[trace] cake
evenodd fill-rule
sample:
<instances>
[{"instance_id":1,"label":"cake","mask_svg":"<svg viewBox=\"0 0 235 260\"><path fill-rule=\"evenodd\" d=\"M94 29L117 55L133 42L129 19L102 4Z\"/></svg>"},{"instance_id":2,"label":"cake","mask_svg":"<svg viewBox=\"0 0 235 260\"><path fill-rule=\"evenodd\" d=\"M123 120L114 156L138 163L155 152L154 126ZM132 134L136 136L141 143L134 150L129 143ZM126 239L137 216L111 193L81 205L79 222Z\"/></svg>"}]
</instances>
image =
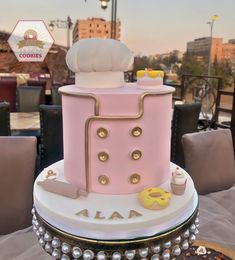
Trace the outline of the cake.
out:
<instances>
[{"instance_id":1,"label":"cake","mask_svg":"<svg viewBox=\"0 0 235 260\"><path fill-rule=\"evenodd\" d=\"M187 179L183 171L181 171L179 167L176 167L175 171L173 173L172 171L171 186L172 192L177 195L181 195L184 194L186 188L187 180Z\"/></svg>"},{"instance_id":2,"label":"cake","mask_svg":"<svg viewBox=\"0 0 235 260\"><path fill-rule=\"evenodd\" d=\"M187 250L196 238L199 222L197 215L198 197L192 180L187 172L170 162L170 146L173 88L168 86L160 85L154 88L137 84L125 84L123 72L127 70L133 60L131 51L121 42L110 39L83 39L73 45L67 54L66 60L70 69L75 72L76 78L75 85L63 86L60 90L62 97L63 123L64 159L44 169L35 181L34 192L33 227L42 247L56 259L99 259L111 259L115 260L124 259L169 259L180 255L182 251ZM171 175L177 168L182 171L187 181L184 192L180 195L175 195L171 188Z\"/></svg>"},{"instance_id":3,"label":"cake","mask_svg":"<svg viewBox=\"0 0 235 260\"><path fill-rule=\"evenodd\" d=\"M159 70L153 70L149 68L150 69L141 70L137 71L137 84L140 88L142 87L146 89L153 89L159 86L162 86L163 84L163 82L164 72Z\"/></svg>"}]
</instances>

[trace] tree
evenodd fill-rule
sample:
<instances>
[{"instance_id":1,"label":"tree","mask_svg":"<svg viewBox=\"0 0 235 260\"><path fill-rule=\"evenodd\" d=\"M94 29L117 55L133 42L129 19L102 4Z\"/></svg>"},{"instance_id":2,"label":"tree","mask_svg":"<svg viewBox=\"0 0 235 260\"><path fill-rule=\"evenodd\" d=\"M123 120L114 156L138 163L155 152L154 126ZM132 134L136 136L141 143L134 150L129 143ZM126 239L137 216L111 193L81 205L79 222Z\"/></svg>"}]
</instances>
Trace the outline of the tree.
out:
<instances>
[{"instance_id":1,"label":"tree","mask_svg":"<svg viewBox=\"0 0 235 260\"><path fill-rule=\"evenodd\" d=\"M178 71L178 75L181 76L184 74L202 75L207 75L207 68L204 62L200 61L198 61L195 57L191 55L185 54L182 61L182 65Z\"/></svg>"},{"instance_id":2,"label":"tree","mask_svg":"<svg viewBox=\"0 0 235 260\"><path fill-rule=\"evenodd\" d=\"M161 67L159 63L156 59L145 56L136 56L134 59L133 71L135 75L137 70L144 70L146 68L150 68L154 70L161 70Z\"/></svg>"},{"instance_id":3,"label":"tree","mask_svg":"<svg viewBox=\"0 0 235 260\"><path fill-rule=\"evenodd\" d=\"M213 64L212 69L212 75L218 76L222 77L223 81L223 85L226 86L226 85L230 85L233 80L233 76L232 65L227 61L219 63L217 59L218 58L216 58Z\"/></svg>"}]
</instances>

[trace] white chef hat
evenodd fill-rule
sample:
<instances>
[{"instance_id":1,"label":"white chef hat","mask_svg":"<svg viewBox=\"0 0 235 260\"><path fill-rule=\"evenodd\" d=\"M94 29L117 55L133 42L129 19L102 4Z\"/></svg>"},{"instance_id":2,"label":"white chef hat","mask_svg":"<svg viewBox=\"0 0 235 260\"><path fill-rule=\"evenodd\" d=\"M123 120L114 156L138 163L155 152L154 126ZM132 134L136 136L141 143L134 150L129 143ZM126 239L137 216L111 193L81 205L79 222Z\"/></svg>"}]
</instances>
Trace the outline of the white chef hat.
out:
<instances>
[{"instance_id":1,"label":"white chef hat","mask_svg":"<svg viewBox=\"0 0 235 260\"><path fill-rule=\"evenodd\" d=\"M128 47L119 41L111 39L92 38L90 39L84 39L80 40L73 45L68 52L66 57L66 61L68 66L72 71L76 73L76 84L80 87L105 88L119 87L123 85L124 81L124 77L123 72L128 70L128 69L133 62L133 57L132 53L128 48Z\"/></svg>"}]
</instances>

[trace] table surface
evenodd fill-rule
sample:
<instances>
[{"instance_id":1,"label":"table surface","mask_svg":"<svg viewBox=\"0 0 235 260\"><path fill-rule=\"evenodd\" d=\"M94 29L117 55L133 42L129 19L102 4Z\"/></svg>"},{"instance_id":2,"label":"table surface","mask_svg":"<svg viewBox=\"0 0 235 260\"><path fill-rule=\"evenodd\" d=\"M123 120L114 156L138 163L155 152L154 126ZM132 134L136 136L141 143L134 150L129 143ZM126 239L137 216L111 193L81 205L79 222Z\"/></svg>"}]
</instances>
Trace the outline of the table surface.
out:
<instances>
[{"instance_id":1,"label":"table surface","mask_svg":"<svg viewBox=\"0 0 235 260\"><path fill-rule=\"evenodd\" d=\"M11 130L39 130L40 128L40 121L39 112L13 112L15 113L10 113L10 122Z\"/></svg>"}]
</instances>

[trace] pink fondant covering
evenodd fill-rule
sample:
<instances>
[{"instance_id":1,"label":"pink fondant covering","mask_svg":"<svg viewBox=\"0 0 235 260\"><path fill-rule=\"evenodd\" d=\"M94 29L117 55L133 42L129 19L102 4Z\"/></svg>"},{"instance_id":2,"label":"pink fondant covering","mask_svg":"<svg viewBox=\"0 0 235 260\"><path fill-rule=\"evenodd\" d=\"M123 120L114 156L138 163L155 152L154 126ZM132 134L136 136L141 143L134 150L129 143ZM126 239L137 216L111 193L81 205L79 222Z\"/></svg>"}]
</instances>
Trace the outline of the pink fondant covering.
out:
<instances>
[{"instance_id":1,"label":"pink fondant covering","mask_svg":"<svg viewBox=\"0 0 235 260\"><path fill-rule=\"evenodd\" d=\"M62 93L64 134L64 157L65 176L68 181L83 189L88 188L89 192L118 194L139 192L147 187L154 186L158 186L168 178L170 173L170 143L172 88L163 87L159 90L149 90L139 89L135 87L128 87L104 90L105 89L82 89L75 86L66 86L61 89ZM97 137L97 128L105 128L108 132L108 136L104 138ZM142 134L138 137L131 136L131 130L137 126L142 128ZM135 173L139 174L141 179L137 185L130 182L130 176ZM108 153L109 157L108 161L103 162L98 159L98 152L104 152ZM131 153L135 150L140 150L143 156L138 160L132 160ZM108 176L109 182L106 186L99 183L98 179L100 175ZM95 116L95 101L88 93L92 94L98 100L99 106L96 111L99 114ZM141 102L141 96L145 95L146 91L148 93Z\"/></svg>"}]
</instances>

